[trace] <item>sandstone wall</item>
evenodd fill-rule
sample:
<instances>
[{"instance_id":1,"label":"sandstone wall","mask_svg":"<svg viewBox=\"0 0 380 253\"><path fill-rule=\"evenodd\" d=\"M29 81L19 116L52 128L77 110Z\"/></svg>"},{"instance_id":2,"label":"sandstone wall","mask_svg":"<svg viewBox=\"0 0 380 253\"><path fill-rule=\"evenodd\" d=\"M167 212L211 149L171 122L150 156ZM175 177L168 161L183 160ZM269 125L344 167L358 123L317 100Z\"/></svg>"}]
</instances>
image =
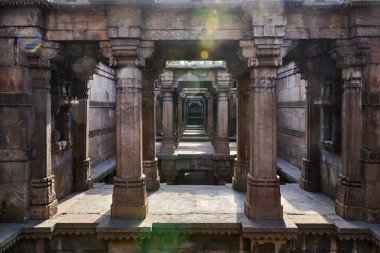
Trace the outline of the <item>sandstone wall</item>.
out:
<instances>
[{"instance_id":1,"label":"sandstone wall","mask_svg":"<svg viewBox=\"0 0 380 253\"><path fill-rule=\"evenodd\" d=\"M278 156L296 166L301 168L302 160L305 150L305 113L304 109L305 93L305 81L301 79L300 73L298 73L294 63L290 63L279 69L278 73L277 88L277 142Z\"/></svg>"},{"instance_id":2,"label":"sandstone wall","mask_svg":"<svg viewBox=\"0 0 380 253\"><path fill-rule=\"evenodd\" d=\"M89 142L91 163L93 167L105 160L114 155L116 150L115 137L115 129L116 125L115 116L115 86L114 81L115 75L113 70L104 64L98 65L96 74L94 74L93 79L89 81L90 91L89 100L90 98L89 121L89 134L90 140Z\"/></svg>"}]
</instances>

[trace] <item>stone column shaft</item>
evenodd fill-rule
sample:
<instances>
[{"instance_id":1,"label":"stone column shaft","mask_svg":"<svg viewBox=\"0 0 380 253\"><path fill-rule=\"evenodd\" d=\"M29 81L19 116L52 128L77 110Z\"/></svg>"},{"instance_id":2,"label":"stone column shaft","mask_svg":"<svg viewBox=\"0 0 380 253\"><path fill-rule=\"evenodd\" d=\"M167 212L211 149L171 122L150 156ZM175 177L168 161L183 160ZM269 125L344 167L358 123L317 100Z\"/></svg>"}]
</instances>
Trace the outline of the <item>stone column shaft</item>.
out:
<instances>
[{"instance_id":1,"label":"stone column shaft","mask_svg":"<svg viewBox=\"0 0 380 253\"><path fill-rule=\"evenodd\" d=\"M155 91L156 103L155 101L156 105L156 134L157 136L161 136L162 134L162 102L160 94L160 92L158 89Z\"/></svg>"},{"instance_id":2,"label":"stone column shaft","mask_svg":"<svg viewBox=\"0 0 380 253\"><path fill-rule=\"evenodd\" d=\"M35 156L32 165L31 194L31 203L30 214L32 219L48 219L57 213L57 208L58 204L55 192L55 182L54 175L52 175L51 152L51 101L50 88L51 72L49 68L45 67L46 68L31 68L32 86L33 92L32 99L33 109L35 120L33 139L35 147Z\"/></svg>"},{"instance_id":3,"label":"stone column shaft","mask_svg":"<svg viewBox=\"0 0 380 253\"><path fill-rule=\"evenodd\" d=\"M207 99L207 132L210 140L213 140L214 130L214 124L213 126L214 120L214 109L213 98L212 96L208 96Z\"/></svg>"},{"instance_id":4,"label":"stone column shaft","mask_svg":"<svg viewBox=\"0 0 380 253\"><path fill-rule=\"evenodd\" d=\"M319 141L318 137L319 127L319 107L314 104L314 98L318 95L319 80L313 77L307 79L306 90L305 112L306 140L306 157L302 159L301 177L299 181L299 184L301 188L307 191L317 192L320 188L320 181L319 160Z\"/></svg>"},{"instance_id":5,"label":"stone column shaft","mask_svg":"<svg viewBox=\"0 0 380 253\"><path fill-rule=\"evenodd\" d=\"M276 144L277 136L276 107L276 83L277 67L258 67L251 69L250 74L251 84L250 99L250 111L251 115L250 120L250 169L247 178L247 190L245 204L245 212L248 218L253 219L282 219L283 211L281 204L281 198L279 185L280 183L277 173L277 148Z\"/></svg>"},{"instance_id":6,"label":"stone column shaft","mask_svg":"<svg viewBox=\"0 0 380 253\"><path fill-rule=\"evenodd\" d=\"M161 148L161 153L169 154L173 154L174 152L175 146L175 142L173 124L173 93L171 88L162 88L162 109L163 107L162 114L162 120L163 134Z\"/></svg>"},{"instance_id":7,"label":"stone column shaft","mask_svg":"<svg viewBox=\"0 0 380 253\"><path fill-rule=\"evenodd\" d=\"M183 133L183 99L184 98L180 97L178 99L178 111L177 109L178 115L178 135L180 136L178 136L180 139Z\"/></svg>"},{"instance_id":8,"label":"stone column shaft","mask_svg":"<svg viewBox=\"0 0 380 253\"><path fill-rule=\"evenodd\" d=\"M89 119L88 115L89 109L88 89L88 85L87 81L85 82L80 82L81 89L76 94L79 99L79 103L73 107L73 118L75 126L74 153L73 152L74 160L74 191L83 191L87 190L91 188L93 184L91 176L90 160L89 155Z\"/></svg>"},{"instance_id":9,"label":"stone column shaft","mask_svg":"<svg viewBox=\"0 0 380 253\"><path fill-rule=\"evenodd\" d=\"M129 65L118 65L116 71L116 128L117 164L116 173L111 210L111 216L115 219L141 219L146 217L148 207L147 202L146 179L142 169L142 108L141 75L141 70L132 63Z\"/></svg>"},{"instance_id":10,"label":"stone column shaft","mask_svg":"<svg viewBox=\"0 0 380 253\"><path fill-rule=\"evenodd\" d=\"M229 149L228 126L228 90L221 89L218 93L217 115L217 119L215 147L216 153L223 154L229 154L230 150Z\"/></svg>"},{"instance_id":11,"label":"stone column shaft","mask_svg":"<svg viewBox=\"0 0 380 253\"><path fill-rule=\"evenodd\" d=\"M364 203L362 181L360 158L362 125L362 71L360 67L354 67L350 68L344 68L342 72L343 73L344 89L342 101L342 168L339 180L338 192L335 206L337 214L346 219L353 220L362 220L364 211L363 207Z\"/></svg>"},{"instance_id":12,"label":"stone column shaft","mask_svg":"<svg viewBox=\"0 0 380 253\"><path fill-rule=\"evenodd\" d=\"M232 180L233 189L239 191L246 191L247 181L247 174L249 170L249 163L250 151L249 146L250 142L249 137L249 127L246 127L250 125L249 116L250 118L249 109L249 80L243 80L239 83L238 92L237 115L237 157L235 161L234 168L234 176Z\"/></svg>"},{"instance_id":13,"label":"stone column shaft","mask_svg":"<svg viewBox=\"0 0 380 253\"><path fill-rule=\"evenodd\" d=\"M160 186L160 178L158 174L158 165L156 157L155 141L156 131L155 113L156 105L156 97L154 93L154 86L153 82L149 77L149 75L145 75L145 71L144 70L143 92L143 96L142 100L143 106L142 110L143 120L143 171L146 177L146 186L148 191L158 190Z\"/></svg>"}]
</instances>

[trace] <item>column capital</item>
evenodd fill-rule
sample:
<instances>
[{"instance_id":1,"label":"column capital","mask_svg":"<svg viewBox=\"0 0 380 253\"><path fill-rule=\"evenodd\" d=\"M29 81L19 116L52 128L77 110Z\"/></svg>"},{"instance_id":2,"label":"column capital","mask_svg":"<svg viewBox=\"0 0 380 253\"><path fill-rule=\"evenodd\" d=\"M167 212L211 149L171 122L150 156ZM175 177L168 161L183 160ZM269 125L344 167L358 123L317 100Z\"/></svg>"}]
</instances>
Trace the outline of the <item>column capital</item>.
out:
<instances>
[{"instance_id":1,"label":"column capital","mask_svg":"<svg viewBox=\"0 0 380 253\"><path fill-rule=\"evenodd\" d=\"M254 40L239 41L240 53L240 58L246 61L247 68L266 67L278 67L282 65L282 39L279 39L279 41L273 41L268 38L260 38L262 39L261 43L265 41L268 44L262 43L264 44L259 44Z\"/></svg>"},{"instance_id":2,"label":"column capital","mask_svg":"<svg viewBox=\"0 0 380 253\"><path fill-rule=\"evenodd\" d=\"M362 88L362 69L359 67L353 67L351 68L347 68L343 69L342 73L343 75L343 89L346 90L350 90L356 92L360 92Z\"/></svg>"},{"instance_id":3,"label":"column capital","mask_svg":"<svg viewBox=\"0 0 380 253\"><path fill-rule=\"evenodd\" d=\"M52 62L58 62L63 60L64 58L64 54L61 47L59 43L50 41L42 41L40 47L36 50L32 52L28 52L26 53L28 60L30 69L31 68L37 69L35 68L42 69L42 68L51 69L52 67Z\"/></svg>"},{"instance_id":4,"label":"column capital","mask_svg":"<svg viewBox=\"0 0 380 253\"><path fill-rule=\"evenodd\" d=\"M119 94L124 94L128 91L132 91L132 88L142 89L142 81L141 72L136 66L132 65L131 66L127 66L117 69L116 74L117 78L115 83L116 89L116 93Z\"/></svg>"},{"instance_id":5,"label":"column capital","mask_svg":"<svg viewBox=\"0 0 380 253\"><path fill-rule=\"evenodd\" d=\"M111 58L111 64L116 66L129 65L133 65L140 68L145 67L145 59L152 57L154 50L154 41L143 41L139 39L133 38L118 38L116 39L112 39L109 43L109 48L107 43L104 43L101 45L102 49L102 53L107 57Z\"/></svg>"},{"instance_id":6,"label":"column capital","mask_svg":"<svg viewBox=\"0 0 380 253\"><path fill-rule=\"evenodd\" d=\"M329 51L330 57L334 59L339 67L343 69L344 68L355 67L365 65L368 61L369 52L370 48L368 39L364 38L353 38L355 39L336 40L332 43L332 47Z\"/></svg>"}]
</instances>

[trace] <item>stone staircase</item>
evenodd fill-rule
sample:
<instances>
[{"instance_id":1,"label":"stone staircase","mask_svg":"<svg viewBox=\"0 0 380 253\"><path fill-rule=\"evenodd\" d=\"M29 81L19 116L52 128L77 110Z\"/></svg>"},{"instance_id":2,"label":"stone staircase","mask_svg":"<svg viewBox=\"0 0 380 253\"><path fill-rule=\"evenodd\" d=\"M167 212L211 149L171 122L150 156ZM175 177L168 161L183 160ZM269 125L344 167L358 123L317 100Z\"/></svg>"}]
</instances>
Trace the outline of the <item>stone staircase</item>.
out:
<instances>
[{"instance_id":1,"label":"stone staircase","mask_svg":"<svg viewBox=\"0 0 380 253\"><path fill-rule=\"evenodd\" d=\"M203 127L204 126L199 126L195 125L193 126L188 126L184 133L183 134L180 139L180 142L206 142L210 141L208 136L206 132Z\"/></svg>"}]
</instances>

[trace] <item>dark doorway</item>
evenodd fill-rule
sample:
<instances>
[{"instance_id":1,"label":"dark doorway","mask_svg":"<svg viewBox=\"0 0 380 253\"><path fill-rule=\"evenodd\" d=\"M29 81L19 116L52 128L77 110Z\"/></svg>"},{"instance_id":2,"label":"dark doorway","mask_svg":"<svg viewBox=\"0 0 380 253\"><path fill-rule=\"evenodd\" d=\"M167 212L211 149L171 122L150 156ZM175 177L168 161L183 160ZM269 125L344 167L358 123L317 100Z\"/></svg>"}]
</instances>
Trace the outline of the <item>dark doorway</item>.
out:
<instances>
[{"instance_id":1,"label":"dark doorway","mask_svg":"<svg viewBox=\"0 0 380 253\"><path fill-rule=\"evenodd\" d=\"M203 101L199 100L189 100L187 107L187 125L203 125L204 123L204 108Z\"/></svg>"},{"instance_id":2,"label":"dark doorway","mask_svg":"<svg viewBox=\"0 0 380 253\"><path fill-rule=\"evenodd\" d=\"M177 177L176 176L175 184L180 185L215 185L216 181L212 171L180 171Z\"/></svg>"}]
</instances>

